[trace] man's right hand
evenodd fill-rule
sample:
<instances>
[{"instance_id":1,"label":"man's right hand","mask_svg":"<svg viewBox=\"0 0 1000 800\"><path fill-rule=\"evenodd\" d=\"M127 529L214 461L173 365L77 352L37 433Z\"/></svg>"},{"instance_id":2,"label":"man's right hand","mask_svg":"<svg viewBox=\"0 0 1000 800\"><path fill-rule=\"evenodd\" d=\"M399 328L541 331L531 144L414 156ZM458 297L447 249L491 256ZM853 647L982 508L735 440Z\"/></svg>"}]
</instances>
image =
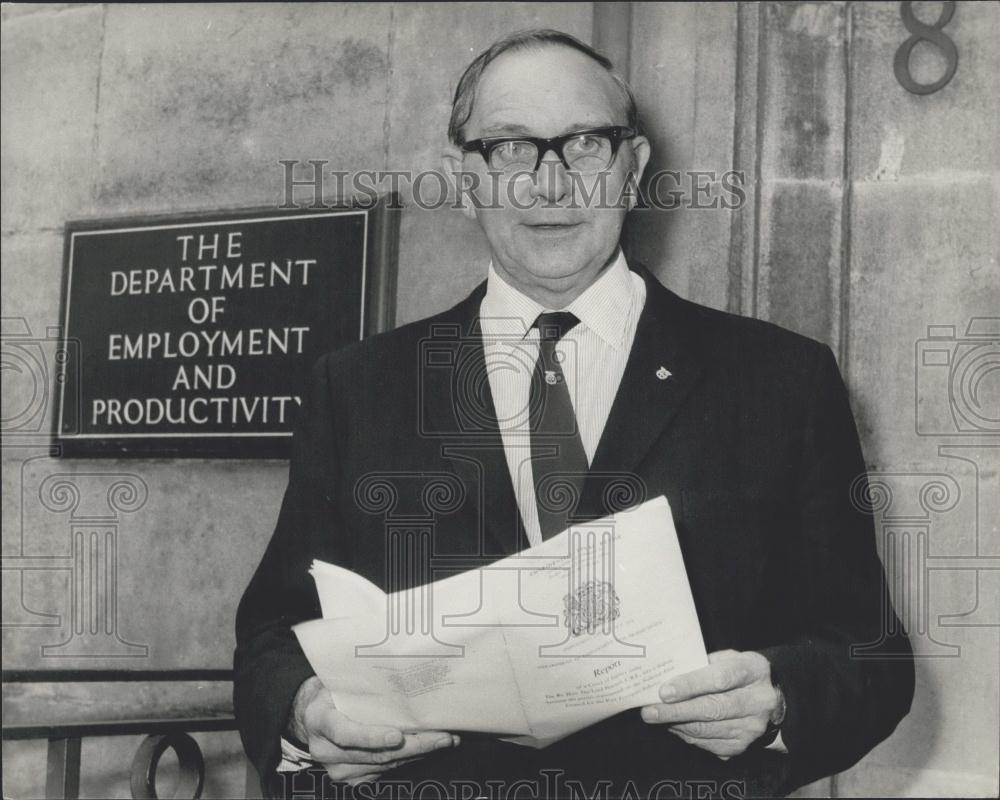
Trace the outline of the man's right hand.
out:
<instances>
[{"instance_id":1,"label":"man's right hand","mask_svg":"<svg viewBox=\"0 0 1000 800\"><path fill-rule=\"evenodd\" d=\"M296 693L288 730L294 738L306 744L311 757L325 768L332 780L353 785L374 780L382 773L423 756L432 751L459 745L459 737L444 731L424 731L406 734L394 727L363 724L352 720L336 709L331 695L315 675L305 681Z\"/></svg>"}]
</instances>

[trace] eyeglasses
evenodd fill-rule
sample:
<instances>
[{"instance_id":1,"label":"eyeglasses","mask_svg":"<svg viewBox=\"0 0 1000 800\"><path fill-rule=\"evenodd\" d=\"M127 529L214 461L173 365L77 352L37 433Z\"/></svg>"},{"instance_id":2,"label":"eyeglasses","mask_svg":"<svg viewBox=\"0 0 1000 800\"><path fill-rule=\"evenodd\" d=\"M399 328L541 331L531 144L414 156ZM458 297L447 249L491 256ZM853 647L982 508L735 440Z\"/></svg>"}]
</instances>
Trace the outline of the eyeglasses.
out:
<instances>
[{"instance_id":1,"label":"eyeglasses","mask_svg":"<svg viewBox=\"0 0 1000 800\"><path fill-rule=\"evenodd\" d=\"M479 152L491 170L501 173L506 178L537 171L545 154L551 150L555 152L566 169L582 175L593 175L610 167L622 141L637 136L636 131L626 126L610 126L577 131L551 138L523 136L489 137L471 140L461 145L464 152Z\"/></svg>"}]
</instances>

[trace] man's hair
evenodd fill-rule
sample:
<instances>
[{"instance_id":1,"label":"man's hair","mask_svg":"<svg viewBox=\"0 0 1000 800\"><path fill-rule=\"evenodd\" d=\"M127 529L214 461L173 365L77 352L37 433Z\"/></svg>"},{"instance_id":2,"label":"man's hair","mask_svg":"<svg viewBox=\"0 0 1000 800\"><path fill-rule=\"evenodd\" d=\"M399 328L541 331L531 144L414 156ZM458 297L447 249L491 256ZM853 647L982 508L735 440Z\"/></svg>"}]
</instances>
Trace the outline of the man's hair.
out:
<instances>
[{"instance_id":1,"label":"man's hair","mask_svg":"<svg viewBox=\"0 0 1000 800\"><path fill-rule=\"evenodd\" d=\"M586 55L606 70L619 90L626 115L626 124L639 132L639 121L636 103L631 88L613 70L613 63L598 51L569 34L551 29L530 29L512 33L498 40L473 60L460 78L454 96L448 130L449 140L456 145L464 144L464 127L471 116L477 88L482 74L488 65L505 53L549 46L565 46Z\"/></svg>"}]
</instances>

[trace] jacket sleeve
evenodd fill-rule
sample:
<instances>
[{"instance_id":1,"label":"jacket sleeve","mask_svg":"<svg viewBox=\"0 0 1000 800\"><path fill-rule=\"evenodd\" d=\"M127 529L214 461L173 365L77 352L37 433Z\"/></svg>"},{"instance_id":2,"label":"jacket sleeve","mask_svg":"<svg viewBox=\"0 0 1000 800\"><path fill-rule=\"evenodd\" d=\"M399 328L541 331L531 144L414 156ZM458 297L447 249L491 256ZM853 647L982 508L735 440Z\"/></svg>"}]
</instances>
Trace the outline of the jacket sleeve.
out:
<instances>
[{"instance_id":1,"label":"jacket sleeve","mask_svg":"<svg viewBox=\"0 0 1000 800\"><path fill-rule=\"evenodd\" d=\"M314 674L290 626L322 615L308 569L314 558L338 562L343 539L337 535L335 510L329 500L337 478L335 443L329 373L329 356L316 363L294 437L289 480L273 536L239 604L236 620L236 648L234 658L234 710L245 750L266 784L280 760L280 741L286 727L294 698L300 684Z\"/></svg>"},{"instance_id":2,"label":"jacket sleeve","mask_svg":"<svg viewBox=\"0 0 1000 800\"><path fill-rule=\"evenodd\" d=\"M781 731L799 784L849 768L892 731L910 709L914 686L912 650L889 597L884 571L878 556L872 517L864 507L868 489L863 457L846 390L831 350L825 346L816 368L808 402L797 483L789 489L790 499L796 503L799 524L795 535L786 542L788 573L781 602L794 620L790 639L762 651L771 663L773 677L786 694L787 712Z\"/></svg>"}]
</instances>

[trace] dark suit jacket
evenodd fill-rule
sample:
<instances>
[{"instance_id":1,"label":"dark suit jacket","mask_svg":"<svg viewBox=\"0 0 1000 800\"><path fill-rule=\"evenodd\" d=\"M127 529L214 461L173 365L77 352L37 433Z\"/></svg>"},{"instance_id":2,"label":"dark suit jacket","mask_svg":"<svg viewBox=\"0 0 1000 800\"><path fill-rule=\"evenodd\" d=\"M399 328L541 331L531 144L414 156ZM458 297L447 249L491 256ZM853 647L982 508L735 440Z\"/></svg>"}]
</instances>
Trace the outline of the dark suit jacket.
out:
<instances>
[{"instance_id":1,"label":"dark suit jacket","mask_svg":"<svg viewBox=\"0 0 1000 800\"><path fill-rule=\"evenodd\" d=\"M707 649L758 650L766 655L788 701L782 734L789 756L759 747L726 762L682 742L661 726L642 723L637 709L618 715L539 752L472 735L457 749L435 754L388 775L394 778L540 780L540 770L562 770L563 780L578 779L589 794L601 780L613 780L612 796L633 786L643 792L659 781L710 781L714 794L775 794L850 766L893 730L909 709L913 688L912 651L888 600L871 519L851 502L851 486L865 469L847 394L830 348L770 324L719 312L684 301L643 271L648 293L625 372L578 508L580 518L596 518L642 499L665 494L671 505ZM433 559L493 560L527 546L486 380L477 317L485 285L449 311L329 354L318 362L295 440L288 487L273 538L239 606L235 663L235 708L246 750L266 781L271 782L294 693L312 672L289 627L321 614L307 568L314 557L340 564L393 591L401 582L387 578L387 528L402 520L431 531ZM565 783L553 789L551 773L536 793L566 794ZM686 783L680 793L698 796L697 784ZM666 381L654 375L662 365L673 373Z\"/></svg>"}]
</instances>

